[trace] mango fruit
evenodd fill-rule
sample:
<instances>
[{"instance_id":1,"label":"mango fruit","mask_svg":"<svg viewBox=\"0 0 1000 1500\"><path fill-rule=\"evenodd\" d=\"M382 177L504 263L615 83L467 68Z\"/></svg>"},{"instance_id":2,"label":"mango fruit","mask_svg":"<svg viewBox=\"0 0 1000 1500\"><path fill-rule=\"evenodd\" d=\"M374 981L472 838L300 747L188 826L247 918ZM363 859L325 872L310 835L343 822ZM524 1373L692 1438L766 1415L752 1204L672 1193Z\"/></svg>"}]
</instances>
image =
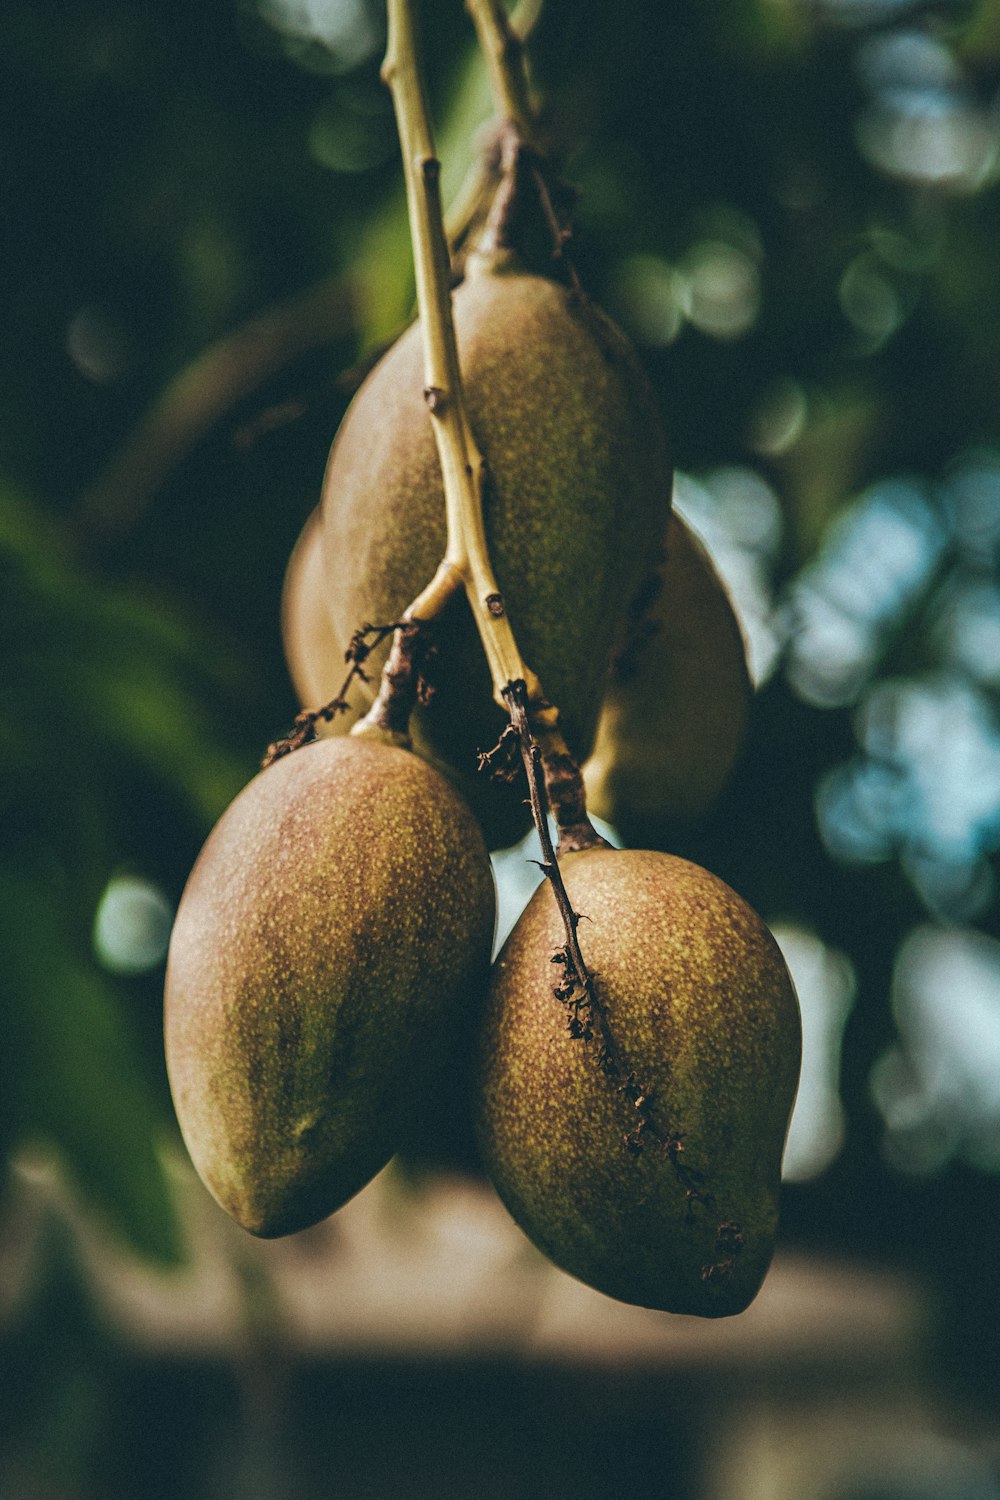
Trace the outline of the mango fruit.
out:
<instances>
[{"instance_id":1,"label":"mango fruit","mask_svg":"<svg viewBox=\"0 0 1000 1500\"><path fill-rule=\"evenodd\" d=\"M740 1312L753 1299L770 1261L777 1227L781 1156L798 1080L801 1041L797 999L781 953L763 922L735 892L705 869L663 853L594 847L561 860L584 954L625 1068L625 1079L601 1066L601 1030L590 1039L573 1034L566 1006L552 992L565 969L552 960L566 940L550 885L537 889L495 962L477 1062L476 1127L483 1164L507 1207L529 1238L563 1270L612 1297L658 1309L714 1317Z\"/></svg>"},{"instance_id":2,"label":"mango fruit","mask_svg":"<svg viewBox=\"0 0 1000 1500\"><path fill-rule=\"evenodd\" d=\"M520 651L561 713L562 731L578 760L591 750L612 652L622 630L627 604L661 538L671 487L661 423L652 391L627 340L598 309L559 283L521 271L510 260L473 258L452 303L469 420L490 469L484 513L489 554ZM323 486L323 545L330 617L336 639L345 641L359 625L395 620L430 580L444 555L446 536L443 488L432 427L422 392L425 381L420 330L415 324L384 356L356 394L331 450ZM457 597L440 618L432 700L414 716L414 744L465 777L476 776L477 752L491 749L504 725L465 598ZM523 787L492 782L480 798L506 811L508 842L526 827Z\"/></svg>"},{"instance_id":3,"label":"mango fruit","mask_svg":"<svg viewBox=\"0 0 1000 1500\"><path fill-rule=\"evenodd\" d=\"M611 670L594 747L584 770L589 809L627 834L650 825L684 824L704 814L721 793L743 747L753 697L741 628L724 586L703 543L675 511L667 523L663 563L650 579L652 599Z\"/></svg>"},{"instance_id":4,"label":"mango fruit","mask_svg":"<svg viewBox=\"0 0 1000 1500\"><path fill-rule=\"evenodd\" d=\"M165 1041L169 1078L180 1125L194 1165L220 1204L249 1231L267 1238L303 1229L339 1208L401 1149L430 1126L438 1090L450 1086L447 1063L468 1011L480 1005L490 958L496 900L488 856L474 818L448 783L414 754L367 739L350 737L319 740L268 766L243 790L212 831L191 873L178 910L169 950L165 997Z\"/></svg>"}]
</instances>

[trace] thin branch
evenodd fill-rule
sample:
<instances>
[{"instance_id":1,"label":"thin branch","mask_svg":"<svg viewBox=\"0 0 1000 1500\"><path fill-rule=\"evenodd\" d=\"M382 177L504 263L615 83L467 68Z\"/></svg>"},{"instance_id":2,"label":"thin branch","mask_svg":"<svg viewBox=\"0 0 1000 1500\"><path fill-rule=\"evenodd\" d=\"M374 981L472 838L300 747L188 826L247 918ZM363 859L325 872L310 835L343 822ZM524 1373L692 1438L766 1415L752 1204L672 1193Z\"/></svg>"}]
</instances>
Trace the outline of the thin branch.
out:
<instances>
[{"instance_id":1,"label":"thin branch","mask_svg":"<svg viewBox=\"0 0 1000 1500\"><path fill-rule=\"evenodd\" d=\"M423 670L430 647L428 628L425 622L411 619L403 622L395 630L391 649L381 675L379 690L371 709L351 732L360 736L377 730L380 738L388 738L404 748L410 748L409 721L416 703L428 695Z\"/></svg>"},{"instance_id":2,"label":"thin branch","mask_svg":"<svg viewBox=\"0 0 1000 1500\"><path fill-rule=\"evenodd\" d=\"M596 846L606 846L607 841L598 835L587 814L585 786L579 765L562 743L551 736L542 742L541 760L548 803L555 819L559 835L557 852L558 856Z\"/></svg>"},{"instance_id":3,"label":"thin branch","mask_svg":"<svg viewBox=\"0 0 1000 1500\"><path fill-rule=\"evenodd\" d=\"M481 214L499 179L499 149L491 143L479 152L448 209L445 218L445 231L453 262L463 249L477 219Z\"/></svg>"},{"instance_id":4,"label":"thin branch","mask_svg":"<svg viewBox=\"0 0 1000 1500\"><path fill-rule=\"evenodd\" d=\"M386 638L403 627L403 621L379 626L366 625L355 631L344 654L345 661L349 663L349 670L337 694L326 704L316 710L304 710L295 717L292 732L269 745L261 767L266 768L275 761L300 748L314 738L317 725L322 722L330 722L340 713L349 711L347 695L354 680L371 681L364 665L371 653L379 647Z\"/></svg>"},{"instance_id":5,"label":"thin branch","mask_svg":"<svg viewBox=\"0 0 1000 1500\"><path fill-rule=\"evenodd\" d=\"M445 216L445 226L457 273L461 273L464 254L472 242L475 226L486 217L502 176L509 170L504 164L505 144L513 132L519 142L534 141L534 109L531 103L524 47L540 19L545 0L520 0L509 18L493 0L466 0L466 7L474 19L498 118L480 130L481 145L475 162Z\"/></svg>"},{"instance_id":6,"label":"thin branch","mask_svg":"<svg viewBox=\"0 0 1000 1500\"><path fill-rule=\"evenodd\" d=\"M426 629L463 585L461 576L446 558L439 566L431 581L407 609L396 627L392 646L382 671L378 693L370 709L351 729L352 736L386 738L406 748L410 748L409 719L417 702L428 702L432 693L422 671L433 649Z\"/></svg>"},{"instance_id":7,"label":"thin branch","mask_svg":"<svg viewBox=\"0 0 1000 1500\"><path fill-rule=\"evenodd\" d=\"M486 466L469 424L463 395L451 309L448 254L442 223L438 163L435 157L427 107L417 63L412 7L408 0L388 0L389 30L383 77L392 94L403 157L425 360L425 397L432 421L443 476L448 534L445 564L460 573L487 657L498 703L508 682L521 679L529 683L531 696L540 697L540 685L519 654L488 555L483 518Z\"/></svg>"},{"instance_id":8,"label":"thin branch","mask_svg":"<svg viewBox=\"0 0 1000 1500\"><path fill-rule=\"evenodd\" d=\"M245 323L204 350L175 377L134 428L123 445L81 499L71 527L83 543L116 536L135 524L175 467L220 418L269 377L305 353L347 332L355 311L351 284L327 278Z\"/></svg>"},{"instance_id":9,"label":"thin branch","mask_svg":"<svg viewBox=\"0 0 1000 1500\"><path fill-rule=\"evenodd\" d=\"M574 234L571 222L559 214L556 208L550 176L544 169L541 158L536 157L531 164L531 171L536 187L540 204L551 234L553 244L552 259L563 267L573 291L582 301L587 299L570 253Z\"/></svg>"},{"instance_id":10,"label":"thin branch","mask_svg":"<svg viewBox=\"0 0 1000 1500\"><path fill-rule=\"evenodd\" d=\"M533 111L530 103L524 62L522 38L514 29L498 0L466 0L466 8L473 19L489 77L491 90L501 119L512 124L524 142L531 144L533 132Z\"/></svg>"},{"instance_id":11,"label":"thin branch","mask_svg":"<svg viewBox=\"0 0 1000 1500\"><path fill-rule=\"evenodd\" d=\"M580 948L577 930L581 918L572 907L548 829L546 800L543 787L542 750L531 733L524 683L511 683L505 694L513 727L517 735L528 784L532 815L542 852L541 868L550 885L560 913L566 938L564 953L567 975L586 997L586 1002L600 1029L609 1065L604 1070L617 1081L624 1080L628 1074L624 1058L610 1031L604 1009Z\"/></svg>"}]
</instances>

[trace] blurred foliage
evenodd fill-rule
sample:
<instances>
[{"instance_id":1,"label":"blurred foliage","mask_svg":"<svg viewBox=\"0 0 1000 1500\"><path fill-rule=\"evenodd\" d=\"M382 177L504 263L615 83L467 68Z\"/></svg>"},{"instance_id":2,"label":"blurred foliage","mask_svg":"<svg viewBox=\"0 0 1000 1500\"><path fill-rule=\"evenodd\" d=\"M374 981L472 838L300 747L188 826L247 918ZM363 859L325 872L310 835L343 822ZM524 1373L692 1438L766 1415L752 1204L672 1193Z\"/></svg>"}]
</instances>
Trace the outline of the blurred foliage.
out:
<instances>
[{"instance_id":1,"label":"blurred foliage","mask_svg":"<svg viewBox=\"0 0 1000 1500\"><path fill-rule=\"evenodd\" d=\"M277 618L284 562L317 496L325 455L351 387L338 377L406 321L413 287L391 115L378 79L383 21L378 3L181 0L146 9L118 0L8 0L0 17L5 333L0 355L0 745L0 963L9 1020L0 1062L0 1120L7 1151L35 1141L57 1148L83 1192L144 1252L178 1253L155 1146L172 1127L159 1043L161 967L127 980L100 966L90 936L101 893L122 869L152 880L175 903L204 833L296 709L282 663ZM957 1369L1000 1385L996 1346L981 1335L1000 1312L1000 1270L993 1243L996 1179L983 1164L951 1157L919 1175L887 1156L872 1071L899 1039L892 1001L895 955L916 926L957 921L997 938L998 800L976 810L976 898L950 909L899 820L863 859L822 832L816 790L867 758L905 782L904 744L871 731L874 686L943 672L973 695L988 750L996 727L1000 675L942 647L941 610L971 585L988 631L996 617L998 491L985 483L979 551L970 542L955 473L990 472L1000 440L1000 194L1000 21L993 1L814 0L546 1L530 49L546 132L579 194L576 257L585 284L637 338L659 391L678 466L717 511L727 472L775 497L778 528L754 564L771 647L745 762L718 810L695 830L622 830L698 858L736 884L769 918L803 925L851 961L858 988L842 1051L846 1146L822 1176L788 1191L788 1237L915 1267L931 1275L948 1312L948 1350ZM902 475L920 486L938 550L905 586L891 568L864 584L878 609L840 602L836 628L869 631L855 679L833 697L801 687L805 627L836 594L830 561L860 498ZM490 110L461 0L423 0L425 50L448 196L457 193Z\"/></svg>"},{"instance_id":2,"label":"blurred foliage","mask_svg":"<svg viewBox=\"0 0 1000 1500\"><path fill-rule=\"evenodd\" d=\"M148 1254L173 1256L179 1252L171 1208L154 1148L166 1121L159 1071L134 1035L137 1025L94 960L89 939L94 912L111 870L130 859L157 868L156 824L165 825L171 844L193 839L243 783L244 770L234 746L227 745L218 708L226 693L217 655L183 622L121 583L100 579L72 564L56 526L7 494L0 533L0 615L4 645L0 719L5 775L0 800L0 953L9 1012L8 1039L0 1064L3 1133L7 1149L28 1140L55 1143L85 1191Z\"/></svg>"}]
</instances>

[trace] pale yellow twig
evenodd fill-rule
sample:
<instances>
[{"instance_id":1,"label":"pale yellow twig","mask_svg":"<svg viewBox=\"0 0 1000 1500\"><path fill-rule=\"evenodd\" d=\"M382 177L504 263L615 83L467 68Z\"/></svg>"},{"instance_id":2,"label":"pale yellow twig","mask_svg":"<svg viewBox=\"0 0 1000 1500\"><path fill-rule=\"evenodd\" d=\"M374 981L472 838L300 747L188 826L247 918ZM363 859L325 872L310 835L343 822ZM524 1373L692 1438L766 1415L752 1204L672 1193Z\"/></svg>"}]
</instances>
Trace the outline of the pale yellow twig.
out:
<instances>
[{"instance_id":1,"label":"pale yellow twig","mask_svg":"<svg viewBox=\"0 0 1000 1500\"><path fill-rule=\"evenodd\" d=\"M466 7L474 22L485 63L496 108L502 119L513 124L523 142L531 145L533 112L529 100L521 41L498 0L466 0Z\"/></svg>"},{"instance_id":2,"label":"pale yellow twig","mask_svg":"<svg viewBox=\"0 0 1000 1500\"><path fill-rule=\"evenodd\" d=\"M425 363L424 392L438 448L445 495L447 526L447 551L429 600L438 608L451 591L451 583L461 578L488 659L496 700L506 708L503 691L512 681L525 680L532 701L542 694L536 677L520 656L487 552L483 515L486 467L469 425L463 394L451 307L448 252L443 229L439 177L427 107L417 61L411 0L388 0L388 45L381 75L392 93L403 159ZM416 610L429 590L406 613L412 619L426 618Z\"/></svg>"}]
</instances>

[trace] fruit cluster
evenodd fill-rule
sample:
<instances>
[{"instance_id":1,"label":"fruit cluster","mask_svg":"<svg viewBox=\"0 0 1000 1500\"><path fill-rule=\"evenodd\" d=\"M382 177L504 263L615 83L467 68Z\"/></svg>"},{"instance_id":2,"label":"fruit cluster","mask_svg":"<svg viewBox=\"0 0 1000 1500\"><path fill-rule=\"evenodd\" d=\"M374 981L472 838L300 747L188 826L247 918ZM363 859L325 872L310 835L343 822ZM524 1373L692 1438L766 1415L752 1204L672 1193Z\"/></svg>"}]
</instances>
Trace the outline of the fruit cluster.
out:
<instances>
[{"instance_id":1,"label":"fruit cluster","mask_svg":"<svg viewBox=\"0 0 1000 1500\"><path fill-rule=\"evenodd\" d=\"M470 1128L483 1167L524 1232L560 1266L608 1294L661 1309L718 1316L746 1307L763 1279L775 1238L781 1154L799 1069L799 1020L793 989L773 938L744 901L708 872L663 853L611 850L589 821L586 797L611 819L696 813L715 796L738 750L750 697L740 631L707 555L670 510L670 475L655 400L628 341L581 293L547 177L522 133L527 103L502 9L490 0L471 5L502 113L495 191L452 300L433 152L408 0L389 0L389 40L383 74L393 94L407 183L420 319L384 356L358 392L331 450L320 504L291 557L282 606L287 660L305 710L207 840L180 905L169 954L166 991L166 1056L180 1123L195 1164L219 1202L254 1234L284 1235L334 1212L397 1152L416 1154ZM522 833L531 815L545 879L491 967L494 896L488 852ZM532 224L543 229L563 277L531 271ZM560 830L554 851L546 811Z\"/></svg>"},{"instance_id":2,"label":"fruit cluster","mask_svg":"<svg viewBox=\"0 0 1000 1500\"><path fill-rule=\"evenodd\" d=\"M798 1076L800 1020L789 976L766 926L734 892L705 870L663 853L611 850L586 822L579 763L591 805L609 819L697 815L716 795L739 749L750 696L740 632L706 553L670 508L670 476L654 399L625 336L572 288L522 269L508 254L471 257L453 309L468 416L489 468L482 523L504 610L557 715L564 750L548 760L531 735L537 702L509 721L495 698L466 598L456 594L425 633L435 648L419 669L432 688L403 703L413 743L368 712L400 618L434 573L447 545L441 472L428 417L417 327L402 336L360 387L332 449L322 499L291 559L283 603L283 631L293 680L306 707L340 701L346 651L354 706L307 720L319 738L273 760L238 797L210 836L186 887L174 929L166 985L166 1049L178 1118L195 1165L221 1204L252 1233L271 1237L297 1230L335 1211L391 1158L439 1132L456 1098L469 1100L481 1162L514 1218L553 1261L605 1293L656 1308L714 1316L740 1311L759 1288L774 1245L781 1152ZM494 896L488 851L521 835L539 801L540 765L576 805L576 837L542 863L548 875L491 966ZM379 694L399 692L390 657Z\"/></svg>"}]
</instances>

